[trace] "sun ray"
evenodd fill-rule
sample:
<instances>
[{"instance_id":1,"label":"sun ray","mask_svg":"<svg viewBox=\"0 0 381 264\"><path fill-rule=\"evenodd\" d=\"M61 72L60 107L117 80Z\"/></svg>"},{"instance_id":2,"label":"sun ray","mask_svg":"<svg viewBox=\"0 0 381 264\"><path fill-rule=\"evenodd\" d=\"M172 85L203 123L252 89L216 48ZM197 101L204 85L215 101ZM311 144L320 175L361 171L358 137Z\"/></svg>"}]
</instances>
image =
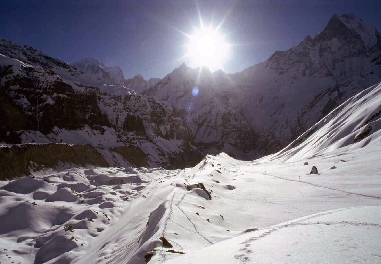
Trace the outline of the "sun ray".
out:
<instances>
[{"instance_id":1,"label":"sun ray","mask_svg":"<svg viewBox=\"0 0 381 264\"><path fill-rule=\"evenodd\" d=\"M200 82L202 70L202 67L200 67L198 73L198 74L196 81L197 86Z\"/></svg>"},{"instance_id":2,"label":"sun ray","mask_svg":"<svg viewBox=\"0 0 381 264\"><path fill-rule=\"evenodd\" d=\"M232 4L230 6L225 15L221 21L217 26L216 29L219 30L221 28L225 21L228 17L232 11L234 7L238 0L234 0L236 1Z\"/></svg>"},{"instance_id":3,"label":"sun ray","mask_svg":"<svg viewBox=\"0 0 381 264\"><path fill-rule=\"evenodd\" d=\"M202 28L204 27L202 18L201 13L200 7L198 1L199 0L194 1L196 2L196 6L199 18L200 26Z\"/></svg>"}]
</instances>

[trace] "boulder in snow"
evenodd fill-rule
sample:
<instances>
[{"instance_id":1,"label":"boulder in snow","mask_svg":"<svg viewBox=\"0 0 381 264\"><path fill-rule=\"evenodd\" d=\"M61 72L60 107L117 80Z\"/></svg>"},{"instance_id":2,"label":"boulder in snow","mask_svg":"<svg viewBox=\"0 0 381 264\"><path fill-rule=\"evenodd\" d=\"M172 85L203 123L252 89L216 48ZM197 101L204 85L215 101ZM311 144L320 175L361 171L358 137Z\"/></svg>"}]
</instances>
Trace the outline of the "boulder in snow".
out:
<instances>
[{"instance_id":1,"label":"boulder in snow","mask_svg":"<svg viewBox=\"0 0 381 264\"><path fill-rule=\"evenodd\" d=\"M310 174L318 174L318 171L316 167L314 165L311 170Z\"/></svg>"}]
</instances>

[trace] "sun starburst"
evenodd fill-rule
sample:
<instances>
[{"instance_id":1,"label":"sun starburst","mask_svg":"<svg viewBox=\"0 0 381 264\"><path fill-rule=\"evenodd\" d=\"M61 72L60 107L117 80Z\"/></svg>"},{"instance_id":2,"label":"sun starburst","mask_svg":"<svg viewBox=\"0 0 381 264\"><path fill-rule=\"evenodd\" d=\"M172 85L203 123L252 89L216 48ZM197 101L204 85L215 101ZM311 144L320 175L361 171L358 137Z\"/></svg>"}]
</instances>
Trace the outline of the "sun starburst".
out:
<instances>
[{"instance_id":1,"label":"sun starburst","mask_svg":"<svg viewBox=\"0 0 381 264\"><path fill-rule=\"evenodd\" d=\"M194 33L188 37L189 41L186 46L187 48L187 52L186 56L190 58L192 64L197 67L206 67L213 71L223 68L224 63L229 56L229 52L230 46L226 41L224 36L220 34L218 28L208 27L201 26L198 30L197 28Z\"/></svg>"}]
</instances>

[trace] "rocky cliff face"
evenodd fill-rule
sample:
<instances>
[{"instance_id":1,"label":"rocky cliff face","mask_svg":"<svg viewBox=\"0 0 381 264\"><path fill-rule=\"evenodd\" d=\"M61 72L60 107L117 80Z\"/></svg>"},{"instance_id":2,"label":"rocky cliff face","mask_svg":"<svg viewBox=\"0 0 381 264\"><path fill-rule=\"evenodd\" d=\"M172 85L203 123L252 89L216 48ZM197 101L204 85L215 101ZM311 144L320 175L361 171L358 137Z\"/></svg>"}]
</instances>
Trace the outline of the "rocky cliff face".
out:
<instances>
[{"instance_id":1,"label":"rocky cliff face","mask_svg":"<svg viewBox=\"0 0 381 264\"><path fill-rule=\"evenodd\" d=\"M247 154L255 148L256 140L256 134L240 111L239 104L237 96L230 85L229 80L229 76L222 72L211 73L209 70L192 69L183 64L178 68L161 80L154 86L149 89L144 91L143 95L153 97L168 102L186 123L192 132L196 145L205 153L217 153L223 151L238 158L248 158Z\"/></svg>"},{"instance_id":2,"label":"rocky cliff face","mask_svg":"<svg viewBox=\"0 0 381 264\"><path fill-rule=\"evenodd\" d=\"M189 129L182 119L175 115L171 106L164 102L131 93L125 93L118 95L107 93L92 85L92 78L87 82L87 75L72 66L43 54L29 47L22 47L8 41L0 40L0 112L1 125L0 130L0 142L6 144L49 144L64 143L78 145L90 145L100 153L110 166L142 166L174 168L189 166L197 163L202 157L193 144L193 137Z\"/></svg>"},{"instance_id":3,"label":"rocky cliff face","mask_svg":"<svg viewBox=\"0 0 381 264\"><path fill-rule=\"evenodd\" d=\"M23 145L1 146L0 149L0 180L10 179L28 175L31 172L42 170L62 165L69 166L110 166L98 151L90 145L83 145L53 144L33 144L31 145Z\"/></svg>"},{"instance_id":4,"label":"rocky cliff face","mask_svg":"<svg viewBox=\"0 0 381 264\"><path fill-rule=\"evenodd\" d=\"M124 85L125 87L133 90L139 94L142 94L143 92L151 87L155 86L160 80L159 78L152 78L148 80L145 80L141 74L137 75L132 78L124 80Z\"/></svg>"}]
</instances>

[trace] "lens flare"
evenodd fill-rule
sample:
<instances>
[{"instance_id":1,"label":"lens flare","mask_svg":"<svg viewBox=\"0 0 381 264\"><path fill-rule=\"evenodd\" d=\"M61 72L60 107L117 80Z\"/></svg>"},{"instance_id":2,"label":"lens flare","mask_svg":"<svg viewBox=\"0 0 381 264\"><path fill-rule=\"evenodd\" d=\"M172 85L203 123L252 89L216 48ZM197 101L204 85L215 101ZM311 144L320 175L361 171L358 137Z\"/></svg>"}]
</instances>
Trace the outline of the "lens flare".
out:
<instances>
[{"instance_id":1,"label":"lens flare","mask_svg":"<svg viewBox=\"0 0 381 264\"><path fill-rule=\"evenodd\" d=\"M198 96L199 92L199 88L198 87L194 87L192 90L192 94L194 97Z\"/></svg>"}]
</instances>

